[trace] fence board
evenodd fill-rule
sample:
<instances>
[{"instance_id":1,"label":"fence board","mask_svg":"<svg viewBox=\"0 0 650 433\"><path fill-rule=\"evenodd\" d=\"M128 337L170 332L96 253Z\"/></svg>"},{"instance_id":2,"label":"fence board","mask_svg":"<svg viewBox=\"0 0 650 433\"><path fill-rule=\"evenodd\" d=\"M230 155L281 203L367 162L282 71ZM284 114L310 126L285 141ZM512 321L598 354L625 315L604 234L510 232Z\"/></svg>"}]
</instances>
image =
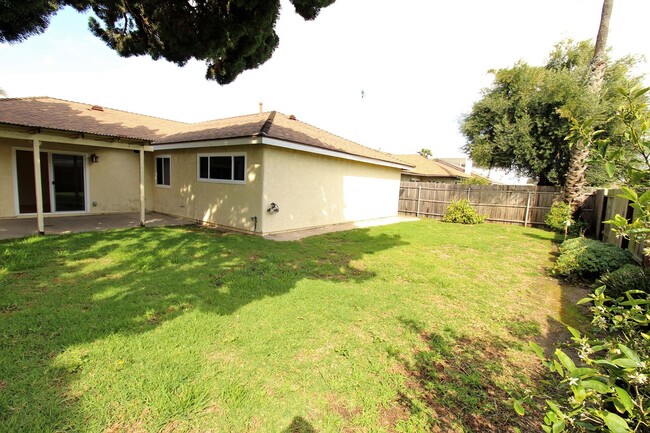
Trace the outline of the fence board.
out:
<instances>
[{"instance_id":1,"label":"fence board","mask_svg":"<svg viewBox=\"0 0 650 433\"><path fill-rule=\"evenodd\" d=\"M600 208L596 206L594 213L603 215L602 221L606 221L614 218L617 214L622 216L631 221L638 217L637 211L632 209L627 200L618 196L622 192L619 190L605 190L598 191L597 197L600 204ZM639 261L643 261L643 256L644 244L633 241L628 241L622 238L616 236L609 225L603 223L599 239L604 242L623 247L627 249L634 254Z\"/></svg>"},{"instance_id":2,"label":"fence board","mask_svg":"<svg viewBox=\"0 0 650 433\"><path fill-rule=\"evenodd\" d=\"M399 201L399 211L404 214L428 217L439 218L443 216L450 202L462 199L468 199L477 212L487 216L488 221L503 223L540 226L544 224L544 218L554 201L561 198L561 189L554 187L544 187L524 185L463 185L436 183L408 182L401 182Z\"/></svg>"}]
</instances>

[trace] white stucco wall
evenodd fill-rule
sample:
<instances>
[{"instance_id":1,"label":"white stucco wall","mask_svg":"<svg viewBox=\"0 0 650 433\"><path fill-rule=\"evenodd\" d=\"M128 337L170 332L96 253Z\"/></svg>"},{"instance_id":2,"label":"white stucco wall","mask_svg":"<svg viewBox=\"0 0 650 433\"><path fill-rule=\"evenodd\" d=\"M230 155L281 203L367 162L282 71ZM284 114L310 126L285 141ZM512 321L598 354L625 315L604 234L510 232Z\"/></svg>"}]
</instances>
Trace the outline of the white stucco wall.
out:
<instances>
[{"instance_id":1,"label":"white stucco wall","mask_svg":"<svg viewBox=\"0 0 650 433\"><path fill-rule=\"evenodd\" d=\"M295 151L267 145L264 149L262 166L264 183L263 187L262 206L264 213L261 225L263 233L278 232L393 216L397 216L400 179L400 169ZM266 212L271 203L275 203L279 206L280 212L273 214Z\"/></svg>"}]
</instances>

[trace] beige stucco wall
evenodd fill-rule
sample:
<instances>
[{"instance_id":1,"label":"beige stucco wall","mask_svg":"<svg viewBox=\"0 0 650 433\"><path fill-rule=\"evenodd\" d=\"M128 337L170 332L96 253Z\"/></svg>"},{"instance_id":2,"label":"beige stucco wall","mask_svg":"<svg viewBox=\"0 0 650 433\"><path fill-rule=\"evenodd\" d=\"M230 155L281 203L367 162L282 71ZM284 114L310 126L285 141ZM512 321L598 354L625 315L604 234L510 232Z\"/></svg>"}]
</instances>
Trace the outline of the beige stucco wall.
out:
<instances>
[{"instance_id":1,"label":"beige stucco wall","mask_svg":"<svg viewBox=\"0 0 650 433\"><path fill-rule=\"evenodd\" d=\"M206 148L166 151L157 151L154 156L170 155L170 171L171 187L153 186L153 206L155 211L159 212L246 231L254 231L255 225L251 218L255 216L261 218L261 197L262 191L261 162L262 152L258 146L239 146L233 147ZM198 179L197 167L199 154L241 154L246 153L246 184L238 184L202 181Z\"/></svg>"},{"instance_id":2,"label":"beige stucco wall","mask_svg":"<svg viewBox=\"0 0 650 433\"><path fill-rule=\"evenodd\" d=\"M87 194L88 213L138 212L140 208L139 177L139 154L128 150L89 146L70 145L57 143L43 142L40 150L46 152L53 151L70 152L86 155ZM31 141L0 138L0 217L17 216L16 211L14 189L14 171L13 148L32 149ZM152 207L153 159L152 155L149 151L145 156L145 185L146 207L149 211ZM99 156L99 163L91 163L87 157L93 153Z\"/></svg>"},{"instance_id":3,"label":"beige stucco wall","mask_svg":"<svg viewBox=\"0 0 650 433\"><path fill-rule=\"evenodd\" d=\"M263 167L264 186L262 207L265 211L261 226L263 233L278 232L355 221L394 216L398 214L398 200L400 181L400 169L392 168L268 146L264 148ZM266 210L273 201L279 206L280 212L270 215Z\"/></svg>"},{"instance_id":4,"label":"beige stucco wall","mask_svg":"<svg viewBox=\"0 0 650 433\"><path fill-rule=\"evenodd\" d=\"M5 139L0 138L0 217L7 217L15 215L15 199L13 181L12 152L12 145L18 144L18 141Z\"/></svg>"}]
</instances>

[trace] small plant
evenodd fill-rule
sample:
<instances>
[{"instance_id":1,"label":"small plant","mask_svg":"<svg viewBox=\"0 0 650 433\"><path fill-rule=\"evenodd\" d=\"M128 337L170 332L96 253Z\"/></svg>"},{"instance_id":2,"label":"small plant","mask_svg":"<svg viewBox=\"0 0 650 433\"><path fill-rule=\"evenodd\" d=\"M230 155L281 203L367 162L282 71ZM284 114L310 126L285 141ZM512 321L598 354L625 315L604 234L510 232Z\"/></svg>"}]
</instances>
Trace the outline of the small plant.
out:
<instances>
[{"instance_id":1,"label":"small plant","mask_svg":"<svg viewBox=\"0 0 650 433\"><path fill-rule=\"evenodd\" d=\"M565 235L574 237L582 235L588 227L587 223L581 220L577 221L573 219L573 212L571 207L568 203L561 202L554 202L545 218L545 224L552 230Z\"/></svg>"},{"instance_id":2,"label":"small plant","mask_svg":"<svg viewBox=\"0 0 650 433\"><path fill-rule=\"evenodd\" d=\"M614 298L624 296L624 293L630 290L639 290L650 294L650 274L645 270L639 266L634 264L627 264L612 272L605 273L599 280L600 285L605 285L605 295Z\"/></svg>"},{"instance_id":3,"label":"small plant","mask_svg":"<svg viewBox=\"0 0 650 433\"><path fill-rule=\"evenodd\" d=\"M633 255L628 251L613 245L581 237L565 240L560 247L560 255L556 262L553 272L559 276L571 278L581 278L594 280L606 272L610 272L615 270L628 263L633 263Z\"/></svg>"},{"instance_id":4,"label":"small plant","mask_svg":"<svg viewBox=\"0 0 650 433\"><path fill-rule=\"evenodd\" d=\"M574 224L572 216L573 213L570 205L564 202L554 202L545 218L545 222L548 227L556 232L565 233L568 227Z\"/></svg>"},{"instance_id":5,"label":"small plant","mask_svg":"<svg viewBox=\"0 0 650 433\"><path fill-rule=\"evenodd\" d=\"M467 224L479 224L485 222L486 216L478 214L470 204L467 199L462 199L460 200L451 202L448 207L442 219L443 222Z\"/></svg>"}]
</instances>

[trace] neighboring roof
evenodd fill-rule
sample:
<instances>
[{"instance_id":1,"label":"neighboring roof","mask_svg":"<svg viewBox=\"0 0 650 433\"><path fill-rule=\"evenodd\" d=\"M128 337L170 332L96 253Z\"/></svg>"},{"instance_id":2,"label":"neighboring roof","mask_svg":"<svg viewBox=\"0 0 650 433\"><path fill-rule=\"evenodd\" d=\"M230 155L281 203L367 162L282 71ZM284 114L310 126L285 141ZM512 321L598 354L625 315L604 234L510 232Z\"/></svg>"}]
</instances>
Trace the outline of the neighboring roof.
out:
<instances>
[{"instance_id":1,"label":"neighboring roof","mask_svg":"<svg viewBox=\"0 0 650 433\"><path fill-rule=\"evenodd\" d=\"M428 159L418 154L409 154L405 155L394 155L399 159L415 167L413 169L404 171L405 174L409 174L421 176L433 177L467 178L471 176L467 174L461 168L452 164L436 159Z\"/></svg>"},{"instance_id":2,"label":"neighboring roof","mask_svg":"<svg viewBox=\"0 0 650 433\"><path fill-rule=\"evenodd\" d=\"M194 124L179 122L97 106L47 97L32 97L28 98L0 98L0 124L50 129L83 134L92 134L110 137L131 139L147 141L154 145L256 137L264 137L391 163L404 166L410 165L390 154L372 149L322 130L275 111L208 121Z\"/></svg>"},{"instance_id":3,"label":"neighboring roof","mask_svg":"<svg viewBox=\"0 0 650 433\"><path fill-rule=\"evenodd\" d=\"M467 165L467 158L437 158L437 160L451 164L463 168Z\"/></svg>"}]
</instances>

